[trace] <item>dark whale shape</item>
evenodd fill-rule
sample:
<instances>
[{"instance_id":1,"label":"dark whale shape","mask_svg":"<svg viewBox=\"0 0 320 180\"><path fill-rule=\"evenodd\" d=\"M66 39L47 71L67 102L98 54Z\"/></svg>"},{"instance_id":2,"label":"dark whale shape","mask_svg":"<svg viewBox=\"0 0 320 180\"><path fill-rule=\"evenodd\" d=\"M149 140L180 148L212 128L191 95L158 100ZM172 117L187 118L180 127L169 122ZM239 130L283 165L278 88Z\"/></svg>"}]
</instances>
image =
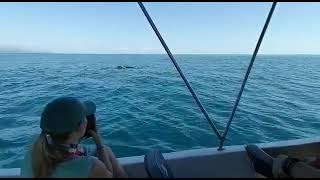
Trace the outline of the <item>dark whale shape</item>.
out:
<instances>
[{"instance_id":1,"label":"dark whale shape","mask_svg":"<svg viewBox=\"0 0 320 180\"><path fill-rule=\"evenodd\" d=\"M136 67L128 66L118 66L115 68L120 69L129 69L134 68Z\"/></svg>"}]
</instances>

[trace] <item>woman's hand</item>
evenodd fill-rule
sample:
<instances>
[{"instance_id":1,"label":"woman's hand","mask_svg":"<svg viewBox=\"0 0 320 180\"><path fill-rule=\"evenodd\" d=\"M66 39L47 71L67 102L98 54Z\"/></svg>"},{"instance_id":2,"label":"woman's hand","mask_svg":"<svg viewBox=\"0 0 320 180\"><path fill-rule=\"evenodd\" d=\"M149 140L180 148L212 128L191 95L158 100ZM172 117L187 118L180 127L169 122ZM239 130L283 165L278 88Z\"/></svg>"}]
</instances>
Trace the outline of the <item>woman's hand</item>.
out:
<instances>
[{"instance_id":1,"label":"woman's hand","mask_svg":"<svg viewBox=\"0 0 320 180\"><path fill-rule=\"evenodd\" d=\"M88 134L89 132L89 134L93 139L93 140L95 143L97 147L98 148L102 148L103 147L100 135L96 132L92 130L89 130Z\"/></svg>"}]
</instances>

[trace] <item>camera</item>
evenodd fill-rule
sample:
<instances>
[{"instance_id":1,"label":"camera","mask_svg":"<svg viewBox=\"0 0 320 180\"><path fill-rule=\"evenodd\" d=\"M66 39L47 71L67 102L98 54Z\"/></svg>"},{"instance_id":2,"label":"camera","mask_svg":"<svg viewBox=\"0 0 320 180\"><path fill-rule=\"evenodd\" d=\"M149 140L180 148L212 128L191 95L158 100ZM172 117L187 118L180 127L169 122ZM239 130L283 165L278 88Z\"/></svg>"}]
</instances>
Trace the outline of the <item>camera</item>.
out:
<instances>
[{"instance_id":1,"label":"camera","mask_svg":"<svg viewBox=\"0 0 320 180\"><path fill-rule=\"evenodd\" d=\"M85 138L89 138L92 136L88 133L90 129L91 130L92 130L96 132L97 132L96 125L96 119L95 114L91 114L91 115L86 116L87 120L87 124L86 129L84 136Z\"/></svg>"}]
</instances>

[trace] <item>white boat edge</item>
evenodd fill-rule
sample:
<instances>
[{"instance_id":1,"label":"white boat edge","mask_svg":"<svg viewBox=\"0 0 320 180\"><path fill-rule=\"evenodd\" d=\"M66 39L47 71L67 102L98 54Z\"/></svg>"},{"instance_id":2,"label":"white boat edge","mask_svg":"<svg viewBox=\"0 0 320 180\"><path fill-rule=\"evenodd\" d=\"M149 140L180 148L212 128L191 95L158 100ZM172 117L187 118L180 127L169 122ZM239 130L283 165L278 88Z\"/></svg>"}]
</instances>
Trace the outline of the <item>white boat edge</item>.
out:
<instances>
[{"instance_id":1,"label":"white boat edge","mask_svg":"<svg viewBox=\"0 0 320 180\"><path fill-rule=\"evenodd\" d=\"M246 145L235 145L233 146L225 146L223 151L218 151L217 148L208 148L188 150L168 153L163 154L173 172L174 176L179 178L186 177L190 178L193 177L237 177L241 178L243 177L252 178L256 177L256 174L244 148ZM312 138L308 138L291 140L256 144L270 154L274 156L278 154L283 153L296 157L314 156L316 153L320 154L320 137L316 137ZM144 161L144 155L140 156L136 156L119 158L118 159L123 166L130 177L135 177L146 178L147 174L145 170ZM0 169L0 178L15 178L20 176L20 168L9 168L5 169Z\"/></svg>"}]
</instances>

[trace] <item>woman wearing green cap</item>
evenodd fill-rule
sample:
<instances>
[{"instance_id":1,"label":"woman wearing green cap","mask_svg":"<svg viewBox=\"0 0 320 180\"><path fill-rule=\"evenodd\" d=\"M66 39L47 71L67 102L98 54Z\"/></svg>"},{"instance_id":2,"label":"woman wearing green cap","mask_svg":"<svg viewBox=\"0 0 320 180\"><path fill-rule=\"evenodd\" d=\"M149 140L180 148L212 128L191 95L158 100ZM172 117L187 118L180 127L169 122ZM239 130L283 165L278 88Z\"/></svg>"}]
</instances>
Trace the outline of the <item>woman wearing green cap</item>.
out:
<instances>
[{"instance_id":1,"label":"woman wearing green cap","mask_svg":"<svg viewBox=\"0 0 320 180\"><path fill-rule=\"evenodd\" d=\"M125 172L115 157L111 149L102 145L101 139L95 128L88 130L87 127L87 117L94 114L96 109L94 103L89 101L85 102L82 102L75 98L69 97L62 97L54 100L47 104L42 113L41 118L40 127L42 130L38 137L31 147L30 151L26 154L21 171L21 177L35 177L33 178L44 177L71 177L75 178L98 177L108 177L112 178L121 177L127 177ZM86 150L79 144L81 139L85 136L91 136L96 145L96 156L90 156Z\"/></svg>"}]
</instances>

